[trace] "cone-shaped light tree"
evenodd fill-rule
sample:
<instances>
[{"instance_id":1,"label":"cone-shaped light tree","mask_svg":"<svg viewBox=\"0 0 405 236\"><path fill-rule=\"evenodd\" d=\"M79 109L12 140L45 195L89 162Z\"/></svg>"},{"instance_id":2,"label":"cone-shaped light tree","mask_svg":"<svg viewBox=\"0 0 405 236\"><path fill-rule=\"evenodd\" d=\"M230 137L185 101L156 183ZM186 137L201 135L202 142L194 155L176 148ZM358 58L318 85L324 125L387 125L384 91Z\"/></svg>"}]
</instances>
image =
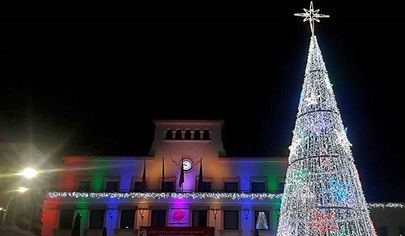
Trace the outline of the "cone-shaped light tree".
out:
<instances>
[{"instance_id":1,"label":"cone-shaped light tree","mask_svg":"<svg viewBox=\"0 0 405 236\"><path fill-rule=\"evenodd\" d=\"M376 235L369 213L351 151L351 145L347 137L337 105L328 75L314 31L314 22L327 15L318 14L318 10L314 10L311 2L310 9L295 15L305 17L304 21L310 21L312 34L310 44L305 75L292 142L290 147L289 164L286 176L286 185L282 200L277 236L297 235L302 236L332 236L336 235L361 236Z\"/></svg>"}]
</instances>

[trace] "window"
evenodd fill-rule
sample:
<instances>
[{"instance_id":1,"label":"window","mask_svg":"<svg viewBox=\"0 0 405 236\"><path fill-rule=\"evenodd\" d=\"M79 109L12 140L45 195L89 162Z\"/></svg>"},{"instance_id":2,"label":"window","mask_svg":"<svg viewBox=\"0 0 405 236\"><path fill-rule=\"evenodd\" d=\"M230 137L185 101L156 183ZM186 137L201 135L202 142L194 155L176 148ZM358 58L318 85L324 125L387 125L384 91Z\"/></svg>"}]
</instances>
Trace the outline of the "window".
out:
<instances>
[{"instance_id":1,"label":"window","mask_svg":"<svg viewBox=\"0 0 405 236\"><path fill-rule=\"evenodd\" d=\"M162 182L162 187L161 191L164 192L174 192L175 190L175 185L173 181L164 181L166 182Z\"/></svg>"},{"instance_id":2,"label":"window","mask_svg":"<svg viewBox=\"0 0 405 236\"><path fill-rule=\"evenodd\" d=\"M285 182L279 182L278 185L278 191L279 193L283 193L284 191Z\"/></svg>"},{"instance_id":3,"label":"window","mask_svg":"<svg viewBox=\"0 0 405 236\"><path fill-rule=\"evenodd\" d=\"M239 228L239 211L237 210L224 210L224 217L223 221L224 225L223 226L225 230L238 230Z\"/></svg>"},{"instance_id":4,"label":"window","mask_svg":"<svg viewBox=\"0 0 405 236\"><path fill-rule=\"evenodd\" d=\"M203 181L202 186L199 186L199 184L197 181L197 188L198 192L211 192L211 182L207 181Z\"/></svg>"},{"instance_id":5,"label":"window","mask_svg":"<svg viewBox=\"0 0 405 236\"><path fill-rule=\"evenodd\" d=\"M138 181L134 182L134 192L145 192L146 190L146 183L145 183L141 181Z\"/></svg>"},{"instance_id":6,"label":"window","mask_svg":"<svg viewBox=\"0 0 405 236\"><path fill-rule=\"evenodd\" d=\"M203 181L203 185L201 191L202 192L211 192L211 182L205 181Z\"/></svg>"},{"instance_id":7,"label":"window","mask_svg":"<svg viewBox=\"0 0 405 236\"><path fill-rule=\"evenodd\" d=\"M152 210L152 215L151 226L165 226L166 224L166 210Z\"/></svg>"},{"instance_id":8,"label":"window","mask_svg":"<svg viewBox=\"0 0 405 236\"><path fill-rule=\"evenodd\" d=\"M194 139L196 140L200 140L201 138L201 134L199 130L196 130L194 133Z\"/></svg>"},{"instance_id":9,"label":"window","mask_svg":"<svg viewBox=\"0 0 405 236\"><path fill-rule=\"evenodd\" d=\"M265 182L252 182L251 185L251 192L254 193L264 193L266 191L265 186Z\"/></svg>"},{"instance_id":10,"label":"window","mask_svg":"<svg viewBox=\"0 0 405 236\"><path fill-rule=\"evenodd\" d=\"M258 230L269 230L270 228L270 212L266 210L256 210L255 212L254 210L255 224L255 229Z\"/></svg>"},{"instance_id":11,"label":"window","mask_svg":"<svg viewBox=\"0 0 405 236\"><path fill-rule=\"evenodd\" d=\"M73 209L63 209L60 211L59 218L59 228L63 229L72 228L73 221L74 211Z\"/></svg>"},{"instance_id":12,"label":"window","mask_svg":"<svg viewBox=\"0 0 405 236\"><path fill-rule=\"evenodd\" d=\"M90 182L89 180L85 180L83 181L79 181L77 190L80 192L88 192L90 189Z\"/></svg>"},{"instance_id":13,"label":"window","mask_svg":"<svg viewBox=\"0 0 405 236\"><path fill-rule=\"evenodd\" d=\"M121 212L120 225L120 229L134 229L135 214L135 210L122 210Z\"/></svg>"},{"instance_id":14,"label":"window","mask_svg":"<svg viewBox=\"0 0 405 236\"><path fill-rule=\"evenodd\" d=\"M182 131L181 130L177 130L175 135L175 139L179 140L182 139Z\"/></svg>"},{"instance_id":15,"label":"window","mask_svg":"<svg viewBox=\"0 0 405 236\"><path fill-rule=\"evenodd\" d=\"M106 192L118 192L119 190L119 181L117 180L113 180L115 181L107 181L106 184Z\"/></svg>"},{"instance_id":16,"label":"window","mask_svg":"<svg viewBox=\"0 0 405 236\"><path fill-rule=\"evenodd\" d=\"M238 182L225 182L225 192L229 193L238 192Z\"/></svg>"},{"instance_id":17,"label":"window","mask_svg":"<svg viewBox=\"0 0 405 236\"><path fill-rule=\"evenodd\" d=\"M173 138L173 134L172 130L168 130L166 133L166 139L170 140L171 139Z\"/></svg>"},{"instance_id":18,"label":"window","mask_svg":"<svg viewBox=\"0 0 405 236\"><path fill-rule=\"evenodd\" d=\"M187 140L191 140L191 131L190 130L186 130L185 133L185 139Z\"/></svg>"},{"instance_id":19,"label":"window","mask_svg":"<svg viewBox=\"0 0 405 236\"><path fill-rule=\"evenodd\" d=\"M203 139L205 140L209 140L210 138L210 131L208 130L204 130L203 135Z\"/></svg>"},{"instance_id":20,"label":"window","mask_svg":"<svg viewBox=\"0 0 405 236\"><path fill-rule=\"evenodd\" d=\"M104 225L104 218L105 210L103 209L94 209L96 210L91 210L90 215L89 228L92 229L102 229Z\"/></svg>"},{"instance_id":21,"label":"window","mask_svg":"<svg viewBox=\"0 0 405 236\"><path fill-rule=\"evenodd\" d=\"M274 212L276 212L277 222L279 222L280 214L280 210L279 209Z\"/></svg>"},{"instance_id":22,"label":"window","mask_svg":"<svg viewBox=\"0 0 405 236\"><path fill-rule=\"evenodd\" d=\"M192 215L192 226L195 227L207 227L207 210L193 210Z\"/></svg>"}]
</instances>

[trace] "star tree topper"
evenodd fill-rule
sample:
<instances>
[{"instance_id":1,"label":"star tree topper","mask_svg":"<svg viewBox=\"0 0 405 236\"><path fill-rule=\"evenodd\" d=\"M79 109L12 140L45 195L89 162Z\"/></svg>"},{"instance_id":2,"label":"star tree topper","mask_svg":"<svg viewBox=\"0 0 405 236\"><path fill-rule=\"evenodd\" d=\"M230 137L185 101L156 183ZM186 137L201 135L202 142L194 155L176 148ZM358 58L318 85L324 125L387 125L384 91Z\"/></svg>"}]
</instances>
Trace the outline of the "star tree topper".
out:
<instances>
[{"instance_id":1,"label":"star tree topper","mask_svg":"<svg viewBox=\"0 0 405 236\"><path fill-rule=\"evenodd\" d=\"M314 10L313 3L311 0L309 10L303 7L304 13L295 13L294 16L303 17L304 17L304 22L309 21L310 26L311 30L312 36L314 36L314 22L320 22L319 18L329 18L329 15L321 14L319 14L320 9Z\"/></svg>"}]
</instances>

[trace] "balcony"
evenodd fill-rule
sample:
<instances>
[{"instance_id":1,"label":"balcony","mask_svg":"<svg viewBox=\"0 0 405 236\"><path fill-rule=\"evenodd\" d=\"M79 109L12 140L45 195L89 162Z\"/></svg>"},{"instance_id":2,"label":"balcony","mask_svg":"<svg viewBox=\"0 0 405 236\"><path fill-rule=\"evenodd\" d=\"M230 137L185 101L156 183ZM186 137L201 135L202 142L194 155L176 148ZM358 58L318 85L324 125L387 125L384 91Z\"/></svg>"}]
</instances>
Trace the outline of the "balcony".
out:
<instances>
[{"instance_id":1,"label":"balcony","mask_svg":"<svg viewBox=\"0 0 405 236\"><path fill-rule=\"evenodd\" d=\"M220 230L220 235L223 236L242 236L242 230Z\"/></svg>"},{"instance_id":2,"label":"balcony","mask_svg":"<svg viewBox=\"0 0 405 236\"><path fill-rule=\"evenodd\" d=\"M71 233L72 229L55 229L53 233L53 236L71 236Z\"/></svg>"},{"instance_id":3,"label":"balcony","mask_svg":"<svg viewBox=\"0 0 405 236\"><path fill-rule=\"evenodd\" d=\"M84 232L84 236L102 236L102 233L103 229L85 229Z\"/></svg>"},{"instance_id":4,"label":"balcony","mask_svg":"<svg viewBox=\"0 0 405 236\"><path fill-rule=\"evenodd\" d=\"M134 236L138 235L138 230L134 229L115 229L114 234L116 236Z\"/></svg>"},{"instance_id":5,"label":"balcony","mask_svg":"<svg viewBox=\"0 0 405 236\"><path fill-rule=\"evenodd\" d=\"M115 229L114 231L114 235L117 236L134 236L138 235L138 230L134 229ZM101 236L102 234L102 229L85 229L84 231L84 235L87 236ZM55 230L54 231L53 236L71 236L71 229L57 229Z\"/></svg>"}]
</instances>

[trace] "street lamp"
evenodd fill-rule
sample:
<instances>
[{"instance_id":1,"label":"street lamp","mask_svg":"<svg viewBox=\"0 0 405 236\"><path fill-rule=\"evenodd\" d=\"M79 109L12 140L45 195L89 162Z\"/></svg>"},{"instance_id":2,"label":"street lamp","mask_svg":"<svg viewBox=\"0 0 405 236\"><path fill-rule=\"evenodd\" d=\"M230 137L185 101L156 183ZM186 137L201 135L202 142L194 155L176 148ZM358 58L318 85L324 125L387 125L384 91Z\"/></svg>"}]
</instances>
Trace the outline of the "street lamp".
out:
<instances>
[{"instance_id":1,"label":"street lamp","mask_svg":"<svg viewBox=\"0 0 405 236\"><path fill-rule=\"evenodd\" d=\"M14 193L12 193L8 201L5 209L2 208L2 209L4 212L4 214L2 216L2 225L5 225L5 222L6 220L9 207L10 204L13 199L14 195ZM22 194L29 190L30 189L22 186L20 187L13 192L18 192Z\"/></svg>"},{"instance_id":2,"label":"street lamp","mask_svg":"<svg viewBox=\"0 0 405 236\"><path fill-rule=\"evenodd\" d=\"M146 208L139 208L138 211L141 217L142 221L141 226L143 226L144 215L145 211L149 210Z\"/></svg>"},{"instance_id":3,"label":"street lamp","mask_svg":"<svg viewBox=\"0 0 405 236\"><path fill-rule=\"evenodd\" d=\"M29 167L28 167L24 169L19 173L17 174L20 175L27 179L31 179L34 178L38 175L38 171L33 168Z\"/></svg>"},{"instance_id":4,"label":"street lamp","mask_svg":"<svg viewBox=\"0 0 405 236\"><path fill-rule=\"evenodd\" d=\"M29 190L28 188L24 187L20 187L16 190L20 193L23 193Z\"/></svg>"},{"instance_id":5,"label":"street lamp","mask_svg":"<svg viewBox=\"0 0 405 236\"><path fill-rule=\"evenodd\" d=\"M11 195L8 200L5 208L1 207L0 206L0 211L4 212L3 213L2 216L1 223L3 226L6 222L7 216L10 204L13 199L16 192L22 194L30 190L29 188L22 186L19 187L13 191L12 191ZM20 172L15 174L23 177L27 179L31 179L36 178L39 172L35 169L31 167L27 167Z\"/></svg>"}]
</instances>

